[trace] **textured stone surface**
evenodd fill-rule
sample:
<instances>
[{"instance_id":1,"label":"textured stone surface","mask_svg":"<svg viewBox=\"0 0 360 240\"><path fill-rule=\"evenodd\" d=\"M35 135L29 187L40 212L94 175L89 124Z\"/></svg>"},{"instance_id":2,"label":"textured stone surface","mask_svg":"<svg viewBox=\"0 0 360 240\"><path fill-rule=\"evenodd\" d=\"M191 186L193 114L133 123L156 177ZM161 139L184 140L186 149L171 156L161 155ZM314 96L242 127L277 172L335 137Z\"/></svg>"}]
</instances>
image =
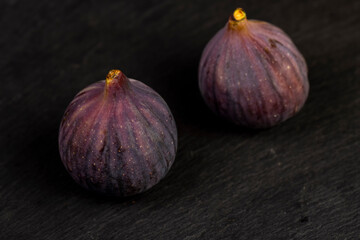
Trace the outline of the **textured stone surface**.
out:
<instances>
[{"instance_id":1,"label":"textured stone surface","mask_svg":"<svg viewBox=\"0 0 360 240\"><path fill-rule=\"evenodd\" d=\"M265 131L249 131L232 125L214 116L204 103L198 89L197 70L202 50L211 37L224 25L224 21L238 5L233 1L116 1L104 3L97 1L27 1L5 0L0 2L0 53L0 134L0 220L1 238L8 239L263 239L358 239L360 234L360 121L359 16L360 2L353 0L340 4L323 0L313 1L277 1L271 4L267 1L241 1L250 18L265 20L282 28L292 39L307 60L311 88L307 102L297 116L278 126ZM159 93L169 105L178 126L179 144L177 157L168 175L151 190L140 195L123 200L99 197L84 190L75 184L61 163L57 142L59 123L66 107L76 93L94 81L102 79L112 68L121 68L130 78L139 79Z\"/></svg>"}]
</instances>

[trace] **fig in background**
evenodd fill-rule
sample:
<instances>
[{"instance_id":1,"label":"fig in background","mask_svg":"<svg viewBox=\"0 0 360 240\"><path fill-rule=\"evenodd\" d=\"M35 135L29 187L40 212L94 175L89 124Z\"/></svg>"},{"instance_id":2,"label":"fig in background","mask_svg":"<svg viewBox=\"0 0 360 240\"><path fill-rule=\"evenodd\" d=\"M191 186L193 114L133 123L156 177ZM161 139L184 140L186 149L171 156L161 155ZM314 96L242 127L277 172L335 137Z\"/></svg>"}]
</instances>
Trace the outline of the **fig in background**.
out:
<instances>
[{"instance_id":1,"label":"fig in background","mask_svg":"<svg viewBox=\"0 0 360 240\"><path fill-rule=\"evenodd\" d=\"M203 51L199 67L199 85L201 93L207 105L217 114L228 119L236 124L252 128L268 128L280 123L295 115L303 106L308 96L309 88L307 65L303 57L289 37L279 28L269 23L255 20L248 20L244 11L238 7L229 19L226 25L212 38Z\"/></svg>"}]
</instances>

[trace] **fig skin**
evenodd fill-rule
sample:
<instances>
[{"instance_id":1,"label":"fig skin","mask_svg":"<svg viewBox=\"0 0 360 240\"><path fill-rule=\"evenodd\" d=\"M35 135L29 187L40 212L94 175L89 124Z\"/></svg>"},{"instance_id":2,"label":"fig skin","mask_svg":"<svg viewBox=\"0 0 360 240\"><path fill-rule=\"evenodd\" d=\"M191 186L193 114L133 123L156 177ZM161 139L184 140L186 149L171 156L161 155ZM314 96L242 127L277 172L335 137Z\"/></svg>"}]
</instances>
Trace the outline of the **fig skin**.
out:
<instances>
[{"instance_id":1,"label":"fig skin","mask_svg":"<svg viewBox=\"0 0 360 240\"><path fill-rule=\"evenodd\" d=\"M206 104L217 114L239 125L252 128L268 128L280 123L295 115L303 106L307 98L309 90L308 69L304 58L289 37L279 28L269 23L255 20L247 20L245 12L238 7L230 18L228 22L209 42L203 51L199 67L199 87Z\"/></svg>"},{"instance_id":2,"label":"fig skin","mask_svg":"<svg viewBox=\"0 0 360 240\"><path fill-rule=\"evenodd\" d=\"M150 188L159 182L168 172L174 161L177 148L177 131L174 119L166 103L154 90L137 80L129 79L119 70L111 70L105 80L97 82L87 87L78 93L67 108L60 125L59 138L59 149L61 158L65 167L74 180L84 188L107 195L123 197L140 193Z\"/></svg>"}]
</instances>

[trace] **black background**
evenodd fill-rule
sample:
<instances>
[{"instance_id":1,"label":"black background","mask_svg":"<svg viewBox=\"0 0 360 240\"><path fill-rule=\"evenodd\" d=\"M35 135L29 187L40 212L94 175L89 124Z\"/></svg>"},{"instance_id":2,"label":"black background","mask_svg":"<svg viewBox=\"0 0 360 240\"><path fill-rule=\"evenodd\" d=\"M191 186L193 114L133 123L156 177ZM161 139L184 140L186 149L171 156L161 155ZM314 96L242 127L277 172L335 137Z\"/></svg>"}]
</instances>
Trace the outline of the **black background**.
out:
<instances>
[{"instance_id":1,"label":"black background","mask_svg":"<svg viewBox=\"0 0 360 240\"><path fill-rule=\"evenodd\" d=\"M0 225L1 239L295 239L360 239L360 122L360 59L359 54L360 4L358 0L337 2L324 0L282 1L197 1L193 0L171 1L48 1L2 0L0 4L0 77L1 81L0 94ZM119 68L129 77L140 80L155 89L168 103L176 119L179 135L179 147L176 161L166 178L148 192L128 199L117 199L98 196L79 188L66 172L60 160L57 145L58 128L63 112L76 93L91 83L103 79L111 68ZM259 131L249 130L234 126L213 115L204 104L198 90L197 69L202 50L211 37L225 24L229 16L236 7L244 7L249 19L260 19L273 23L288 33L305 57L309 68L310 94L305 106L296 117L274 128Z\"/></svg>"}]
</instances>

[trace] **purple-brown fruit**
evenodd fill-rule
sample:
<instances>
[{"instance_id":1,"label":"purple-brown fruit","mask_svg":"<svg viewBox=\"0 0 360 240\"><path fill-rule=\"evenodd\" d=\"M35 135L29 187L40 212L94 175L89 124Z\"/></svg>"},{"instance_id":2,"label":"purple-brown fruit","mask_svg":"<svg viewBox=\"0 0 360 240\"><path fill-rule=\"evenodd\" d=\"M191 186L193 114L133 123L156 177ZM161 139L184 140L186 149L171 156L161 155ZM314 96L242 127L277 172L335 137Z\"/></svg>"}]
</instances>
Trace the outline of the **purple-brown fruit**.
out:
<instances>
[{"instance_id":1,"label":"purple-brown fruit","mask_svg":"<svg viewBox=\"0 0 360 240\"><path fill-rule=\"evenodd\" d=\"M209 107L216 113L232 121L237 124L253 128L265 128L273 126L293 116L302 108L308 95L309 87L306 62L289 37L279 28L266 22L254 20L247 20L245 12L238 8L229 19L228 23L212 38L205 48L202 55L199 68L199 85L202 96Z\"/></svg>"},{"instance_id":2,"label":"purple-brown fruit","mask_svg":"<svg viewBox=\"0 0 360 240\"><path fill-rule=\"evenodd\" d=\"M177 148L177 131L174 119L166 103L154 90L137 80L129 79L119 70L111 70L105 80L97 82L89 86L78 93L67 108L61 122L59 134L59 148L62 161L66 169L76 182L87 189L108 195L121 196L130 196L144 191L150 188L160 181L168 172L174 161Z\"/></svg>"}]
</instances>

